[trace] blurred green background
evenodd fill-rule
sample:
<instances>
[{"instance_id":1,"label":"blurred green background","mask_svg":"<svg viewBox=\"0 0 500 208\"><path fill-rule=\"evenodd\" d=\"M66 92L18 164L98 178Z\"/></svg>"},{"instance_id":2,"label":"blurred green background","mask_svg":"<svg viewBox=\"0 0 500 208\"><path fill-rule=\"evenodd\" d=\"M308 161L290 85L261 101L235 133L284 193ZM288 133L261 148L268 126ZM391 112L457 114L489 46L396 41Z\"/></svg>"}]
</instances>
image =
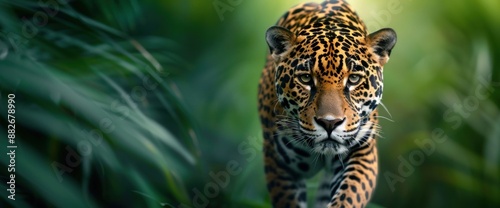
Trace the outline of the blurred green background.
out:
<instances>
[{"instance_id":1,"label":"blurred green background","mask_svg":"<svg viewBox=\"0 0 500 208\"><path fill-rule=\"evenodd\" d=\"M265 187L261 152L262 137L257 112L257 86L267 49L263 34L288 8L303 1L226 0L194 1L169 0L83 1L52 0L28 1L10 1L0 0L0 134L7 135L7 103L9 94L15 94L16 138L16 201L8 199L7 138L3 136L1 144L1 207L270 207ZM371 207L500 207L500 40L500 2L487 0L469 1L394 0L360 1L350 2L372 32L383 27L392 27L398 32L398 42L385 69L385 89L383 102L389 111L380 108L381 114L389 119L381 120L383 138L379 138L380 174ZM310 199L317 185L313 180L308 184Z\"/></svg>"}]
</instances>

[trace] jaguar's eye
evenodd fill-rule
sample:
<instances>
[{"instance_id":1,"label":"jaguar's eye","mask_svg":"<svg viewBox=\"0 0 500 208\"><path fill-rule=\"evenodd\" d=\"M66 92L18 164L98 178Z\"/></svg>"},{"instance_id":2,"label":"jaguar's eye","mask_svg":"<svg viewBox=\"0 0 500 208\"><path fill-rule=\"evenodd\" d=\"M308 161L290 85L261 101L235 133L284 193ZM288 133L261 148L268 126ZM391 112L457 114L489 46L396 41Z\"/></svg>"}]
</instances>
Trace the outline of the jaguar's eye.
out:
<instances>
[{"instance_id":1,"label":"jaguar's eye","mask_svg":"<svg viewBox=\"0 0 500 208\"><path fill-rule=\"evenodd\" d=\"M299 79L301 83L302 81L302 83L307 85L311 84L312 80L312 78L310 74L301 74L303 75L299 75Z\"/></svg>"},{"instance_id":2,"label":"jaguar's eye","mask_svg":"<svg viewBox=\"0 0 500 208\"><path fill-rule=\"evenodd\" d=\"M351 74L350 76L349 74L348 81L350 85L354 85L358 84L361 79L361 76L356 74Z\"/></svg>"}]
</instances>

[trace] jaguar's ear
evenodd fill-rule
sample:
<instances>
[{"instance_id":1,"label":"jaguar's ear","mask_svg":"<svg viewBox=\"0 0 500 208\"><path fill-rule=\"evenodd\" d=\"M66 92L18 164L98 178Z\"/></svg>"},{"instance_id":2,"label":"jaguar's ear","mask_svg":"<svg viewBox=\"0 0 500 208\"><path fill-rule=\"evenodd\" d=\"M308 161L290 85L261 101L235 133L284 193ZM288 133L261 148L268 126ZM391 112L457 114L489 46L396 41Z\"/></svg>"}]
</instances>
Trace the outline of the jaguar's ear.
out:
<instances>
[{"instance_id":1,"label":"jaguar's ear","mask_svg":"<svg viewBox=\"0 0 500 208\"><path fill-rule=\"evenodd\" d=\"M372 48L375 54L379 56L379 62L382 66L386 64L388 62L391 51L395 45L397 40L397 37L396 33L393 29L389 28L384 28L372 33L367 37L367 41L368 45Z\"/></svg>"},{"instance_id":2,"label":"jaguar's ear","mask_svg":"<svg viewBox=\"0 0 500 208\"><path fill-rule=\"evenodd\" d=\"M275 60L277 61L280 59L289 52L295 41L295 35L289 30L285 28L277 26L273 26L268 29L266 33L266 40L268 45L270 49L270 52Z\"/></svg>"}]
</instances>

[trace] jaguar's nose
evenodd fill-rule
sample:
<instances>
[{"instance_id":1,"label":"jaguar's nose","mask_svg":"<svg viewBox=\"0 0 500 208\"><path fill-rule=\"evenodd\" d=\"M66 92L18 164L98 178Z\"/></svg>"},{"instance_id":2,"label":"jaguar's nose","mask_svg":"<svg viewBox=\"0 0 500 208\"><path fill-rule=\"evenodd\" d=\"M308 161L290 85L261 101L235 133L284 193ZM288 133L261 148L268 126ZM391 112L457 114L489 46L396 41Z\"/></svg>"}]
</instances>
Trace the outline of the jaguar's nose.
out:
<instances>
[{"instance_id":1,"label":"jaguar's nose","mask_svg":"<svg viewBox=\"0 0 500 208\"><path fill-rule=\"evenodd\" d=\"M315 121L327 131L328 135L330 135L333 130L344 122L345 118L341 119L337 118L332 119L322 118L318 118L314 117Z\"/></svg>"}]
</instances>

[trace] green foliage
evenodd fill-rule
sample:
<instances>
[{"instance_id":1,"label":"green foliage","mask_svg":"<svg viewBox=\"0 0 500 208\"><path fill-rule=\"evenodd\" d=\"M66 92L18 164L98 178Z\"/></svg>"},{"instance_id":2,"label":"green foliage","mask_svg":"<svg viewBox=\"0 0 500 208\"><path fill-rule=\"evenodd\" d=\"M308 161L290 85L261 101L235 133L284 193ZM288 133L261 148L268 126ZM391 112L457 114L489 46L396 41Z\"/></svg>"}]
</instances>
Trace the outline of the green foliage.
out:
<instances>
[{"instance_id":1,"label":"green foliage","mask_svg":"<svg viewBox=\"0 0 500 208\"><path fill-rule=\"evenodd\" d=\"M6 206L25 207L51 206L62 207L173 207L206 204L210 207L269 207L260 152L262 140L257 113L257 85L267 49L263 33L291 6L302 1L273 2L265 1L232 1L227 10L218 12L213 3L227 1L70 1L54 1L55 5L46 7L38 1L0 1L0 123L5 126L7 94L16 94L16 201L8 200L4 194L1 199ZM398 42L385 69L385 89L383 101L390 114L381 108L380 113L394 121L382 120L383 137L378 140L380 163L378 183L371 207L498 207L500 191L500 74L498 57L500 53L500 17L495 10L500 6L496 1L402 1L381 0L376 2L350 1L362 18L369 22L369 31L377 30L374 26L394 28L398 34ZM8 159L1 157L2 189L6 189ZM413 163L405 173L399 170L405 162ZM386 178L387 172L399 176L399 180ZM47 20L34 18L37 14L46 14ZM217 176L227 176L227 184L221 182ZM6 128L0 128L0 134L7 135ZM8 151L3 142L2 154ZM309 187L317 186L313 179Z\"/></svg>"}]
</instances>

